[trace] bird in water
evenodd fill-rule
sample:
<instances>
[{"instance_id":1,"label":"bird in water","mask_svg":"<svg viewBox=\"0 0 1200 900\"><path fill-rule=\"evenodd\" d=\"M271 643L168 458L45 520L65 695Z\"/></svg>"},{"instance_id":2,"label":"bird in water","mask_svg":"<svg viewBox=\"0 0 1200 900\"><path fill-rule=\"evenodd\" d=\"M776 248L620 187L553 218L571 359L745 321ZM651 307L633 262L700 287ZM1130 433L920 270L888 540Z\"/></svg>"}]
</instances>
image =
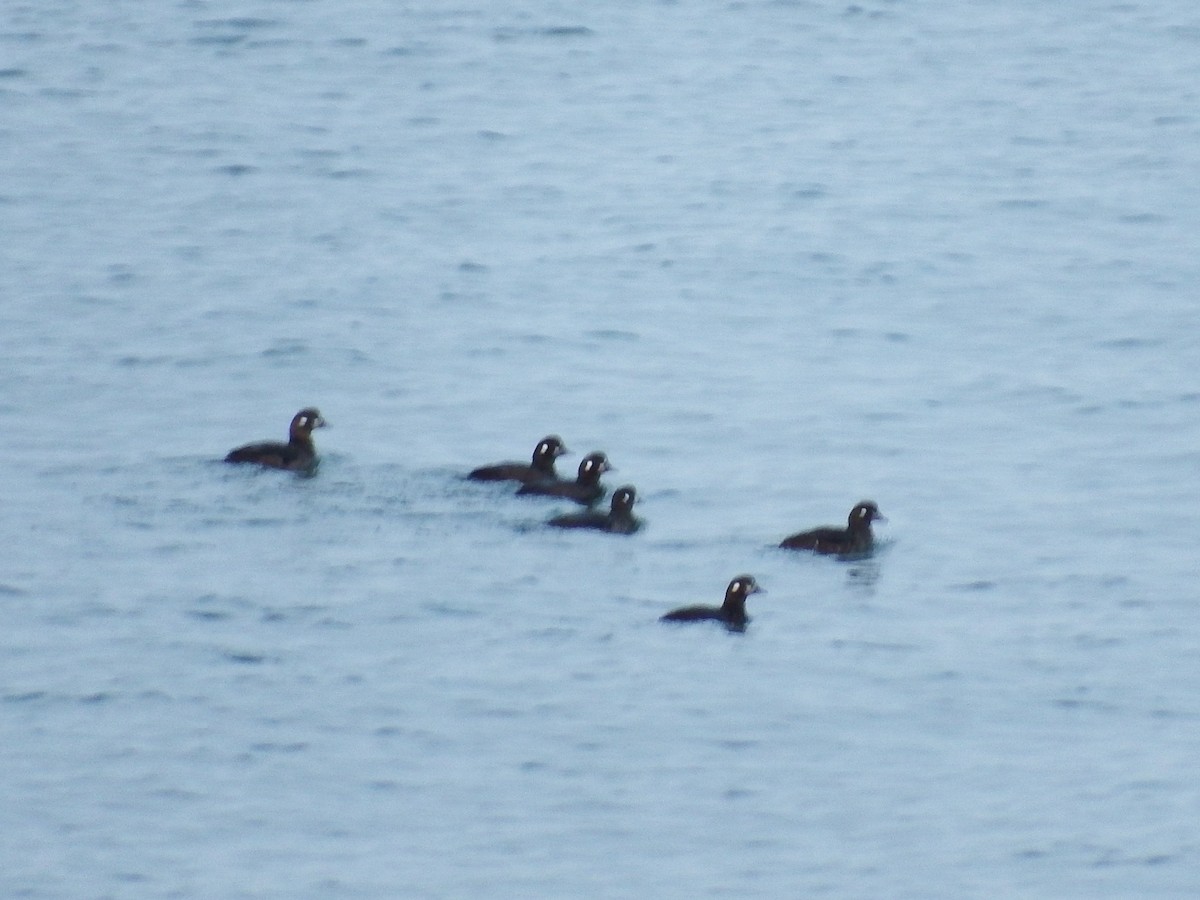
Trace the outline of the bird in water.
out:
<instances>
[{"instance_id":1,"label":"bird in water","mask_svg":"<svg viewBox=\"0 0 1200 900\"><path fill-rule=\"evenodd\" d=\"M859 556L869 554L875 543L870 524L874 521L886 521L874 502L864 500L853 507L849 514L847 527L843 529L830 526L817 528L789 536L781 542L780 547L786 549L811 550L817 553L847 556Z\"/></svg>"},{"instance_id":2,"label":"bird in water","mask_svg":"<svg viewBox=\"0 0 1200 900\"><path fill-rule=\"evenodd\" d=\"M311 407L300 410L293 418L289 428L289 439L286 443L269 441L244 445L230 451L224 461L231 463L248 463L276 469L311 472L316 468L318 461L312 437L313 428L327 427L327 423L316 408Z\"/></svg>"},{"instance_id":3,"label":"bird in water","mask_svg":"<svg viewBox=\"0 0 1200 900\"><path fill-rule=\"evenodd\" d=\"M743 631L750 619L745 610L746 599L751 594L765 592L751 575L740 575L732 580L727 587L723 603L720 607L699 605L679 608L667 613L659 619L663 622L681 622L714 621L722 623L729 631Z\"/></svg>"},{"instance_id":4,"label":"bird in water","mask_svg":"<svg viewBox=\"0 0 1200 900\"><path fill-rule=\"evenodd\" d=\"M622 486L615 491L612 498L610 511L588 510L576 513L558 515L549 520L548 524L555 527L571 529L592 529L618 534L632 534L641 527L641 521L632 514L633 506L636 500L636 492L634 486Z\"/></svg>"},{"instance_id":5,"label":"bird in water","mask_svg":"<svg viewBox=\"0 0 1200 900\"><path fill-rule=\"evenodd\" d=\"M483 481L515 481L526 483L544 480L555 481L558 477L555 467L556 459L568 451L563 442L557 435L547 435L535 446L530 463L514 462L505 462L477 468L469 473L468 479Z\"/></svg>"},{"instance_id":6,"label":"bird in water","mask_svg":"<svg viewBox=\"0 0 1200 900\"><path fill-rule=\"evenodd\" d=\"M578 468L577 478L573 481L541 481L526 483L517 491L517 495L537 495L567 498L586 506L590 506L604 496L607 489L598 482L602 474L614 470L603 452L593 452L584 457Z\"/></svg>"}]
</instances>

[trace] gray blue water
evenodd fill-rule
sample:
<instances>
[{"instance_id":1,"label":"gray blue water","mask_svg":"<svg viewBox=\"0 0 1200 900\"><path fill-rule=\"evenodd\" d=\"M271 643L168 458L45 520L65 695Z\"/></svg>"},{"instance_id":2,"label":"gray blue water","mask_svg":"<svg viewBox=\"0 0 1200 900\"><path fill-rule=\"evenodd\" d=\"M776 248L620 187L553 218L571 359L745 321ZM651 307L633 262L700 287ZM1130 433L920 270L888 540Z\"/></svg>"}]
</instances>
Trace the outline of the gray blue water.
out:
<instances>
[{"instance_id":1,"label":"gray blue water","mask_svg":"<svg viewBox=\"0 0 1200 900\"><path fill-rule=\"evenodd\" d=\"M0 608L0 896L36 898L786 898L1195 898L1200 892L1200 626L1195 585L1200 524L1200 11L1189 1L1092 4L901 2L410 2L53 0L0 6ZM461 479L473 465L524 456L549 431L567 440L566 469L597 448L618 467L607 483L637 485L646 530L632 537L553 532L543 523L564 505ZM311 403L328 417L314 479L221 464L231 446L284 435L292 413ZM785 534L840 520L863 497L888 515L873 558L852 563L774 549ZM659 624L667 608L719 600L726 582L745 571L761 582L747 633Z\"/></svg>"}]
</instances>

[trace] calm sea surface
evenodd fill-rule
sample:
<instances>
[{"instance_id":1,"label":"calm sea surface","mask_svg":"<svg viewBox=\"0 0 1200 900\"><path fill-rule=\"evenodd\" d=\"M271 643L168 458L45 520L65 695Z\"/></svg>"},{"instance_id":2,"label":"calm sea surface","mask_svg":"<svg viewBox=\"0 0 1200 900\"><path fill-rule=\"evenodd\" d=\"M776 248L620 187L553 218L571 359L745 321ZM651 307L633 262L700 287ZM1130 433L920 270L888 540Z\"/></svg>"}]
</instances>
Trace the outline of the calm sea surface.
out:
<instances>
[{"instance_id":1,"label":"calm sea surface","mask_svg":"<svg viewBox=\"0 0 1200 900\"><path fill-rule=\"evenodd\" d=\"M1194 3L704 2L432 2L13 0L0 6L0 462L0 896L34 898L1193 898L1200 895L1200 295L1200 11ZM598 448L617 466L607 483L637 485L646 530L632 537L552 532L543 522L565 506L461 478L474 465L526 456L551 431L567 441L566 471ZM333 425L315 436L324 461L314 479L228 467L219 460L238 443L284 436L291 415L316 404ZM873 558L852 563L774 549L789 532L840 521L864 497L887 514ZM745 571L762 583L746 634L658 623L671 606L720 600L726 582Z\"/></svg>"}]
</instances>

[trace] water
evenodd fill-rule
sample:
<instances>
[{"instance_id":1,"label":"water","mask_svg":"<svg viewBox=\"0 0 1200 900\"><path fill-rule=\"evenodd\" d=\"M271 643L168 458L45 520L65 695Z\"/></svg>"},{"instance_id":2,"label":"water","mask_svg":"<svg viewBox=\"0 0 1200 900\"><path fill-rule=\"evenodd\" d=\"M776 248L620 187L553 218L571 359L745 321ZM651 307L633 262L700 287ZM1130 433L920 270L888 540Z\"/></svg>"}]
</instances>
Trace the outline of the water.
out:
<instances>
[{"instance_id":1,"label":"water","mask_svg":"<svg viewBox=\"0 0 1200 900\"><path fill-rule=\"evenodd\" d=\"M1200 888L1200 684L1194 582L1197 537L1197 276L1200 18L1191 4L1047 5L865 2L333 4L263 0L255 3L10 3L0 11L0 464L9 475L0 525L0 895L28 897L1194 897ZM553 430L579 455L602 448L639 493L647 530L631 538L548 532L541 523L563 506L460 479L471 466L524 455ZM233 469L218 461L235 444L284 435L291 414L311 403L330 419L317 478ZM839 520L865 496L890 516L873 559L849 564L772 549L786 533ZM747 634L659 625L666 608L719 600L727 580L747 571L763 584Z\"/></svg>"}]
</instances>

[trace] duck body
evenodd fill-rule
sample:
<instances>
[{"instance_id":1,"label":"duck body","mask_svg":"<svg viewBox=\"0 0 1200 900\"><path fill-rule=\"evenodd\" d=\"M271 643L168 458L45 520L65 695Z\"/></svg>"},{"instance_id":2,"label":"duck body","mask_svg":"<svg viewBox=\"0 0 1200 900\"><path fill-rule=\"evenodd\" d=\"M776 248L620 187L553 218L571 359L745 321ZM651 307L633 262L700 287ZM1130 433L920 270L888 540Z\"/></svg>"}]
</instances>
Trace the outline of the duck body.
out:
<instances>
[{"instance_id":1,"label":"duck body","mask_svg":"<svg viewBox=\"0 0 1200 900\"><path fill-rule=\"evenodd\" d=\"M742 575L733 579L727 587L723 603L720 607L702 605L683 607L671 611L660 617L660 621L665 622L680 623L706 621L715 621L723 624L730 631L743 631L750 620L745 610L746 599L751 594L764 592L751 575Z\"/></svg>"},{"instance_id":2,"label":"duck body","mask_svg":"<svg viewBox=\"0 0 1200 900\"><path fill-rule=\"evenodd\" d=\"M880 513L876 504L870 501L862 501L854 506L849 514L847 527L843 529L830 526L821 527L789 536L780 543L782 549L809 550L820 554L850 556L868 555L873 549L874 541L871 525L872 521L887 521Z\"/></svg>"},{"instance_id":3,"label":"duck body","mask_svg":"<svg viewBox=\"0 0 1200 900\"><path fill-rule=\"evenodd\" d=\"M604 472L612 471L612 467L609 463L604 453L595 452L587 455L581 462L578 469L577 477L574 481L548 480L529 482L518 489L517 494L558 497L572 500L582 505L591 506L605 495L607 489L598 482Z\"/></svg>"},{"instance_id":4,"label":"duck body","mask_svg":"<svg viewBox=\"0 0 1200 900\"><path fill-rule=\"evenodd\" d=\"M632 534L641 527L641 521L633 516L632 508L636 498L636 490L631 486L625 486L616 490L613 494L610 511L589 510L577 513L558 515L549 520L548 524L555 527L569 529L589 529L618 534Z\"/></svg>"},{"instance_id":5,"label":"duck body","mask_svg":"<svg viewBox=\"0 0 1200 900\"><path fill-rule=\"evenodd\" d=\"M249 444L231 450L225 457L225 462L255 464L268 468L295 471L311 471L315 469L318 459L312 437L312 430L327 425L319 411L311 407L300 410L292 419L289 429L289 439L286 443L268 441Z\"/></svg>"},{"instance_id":6,"label":"duck body","mask_svg":"<svg viewBox=\"0 0 1200 900\"><path fill-rule=\"evenodd\" d=\"M555 460L568 450L557 435L547 435L534 448L531 463L511 462L504 462L477 468L471 471L467 477L472 480L483 481L516 481L524 484L542 481L557 481L558 477L555 467Z\"/></svg>"}]
</instances>

